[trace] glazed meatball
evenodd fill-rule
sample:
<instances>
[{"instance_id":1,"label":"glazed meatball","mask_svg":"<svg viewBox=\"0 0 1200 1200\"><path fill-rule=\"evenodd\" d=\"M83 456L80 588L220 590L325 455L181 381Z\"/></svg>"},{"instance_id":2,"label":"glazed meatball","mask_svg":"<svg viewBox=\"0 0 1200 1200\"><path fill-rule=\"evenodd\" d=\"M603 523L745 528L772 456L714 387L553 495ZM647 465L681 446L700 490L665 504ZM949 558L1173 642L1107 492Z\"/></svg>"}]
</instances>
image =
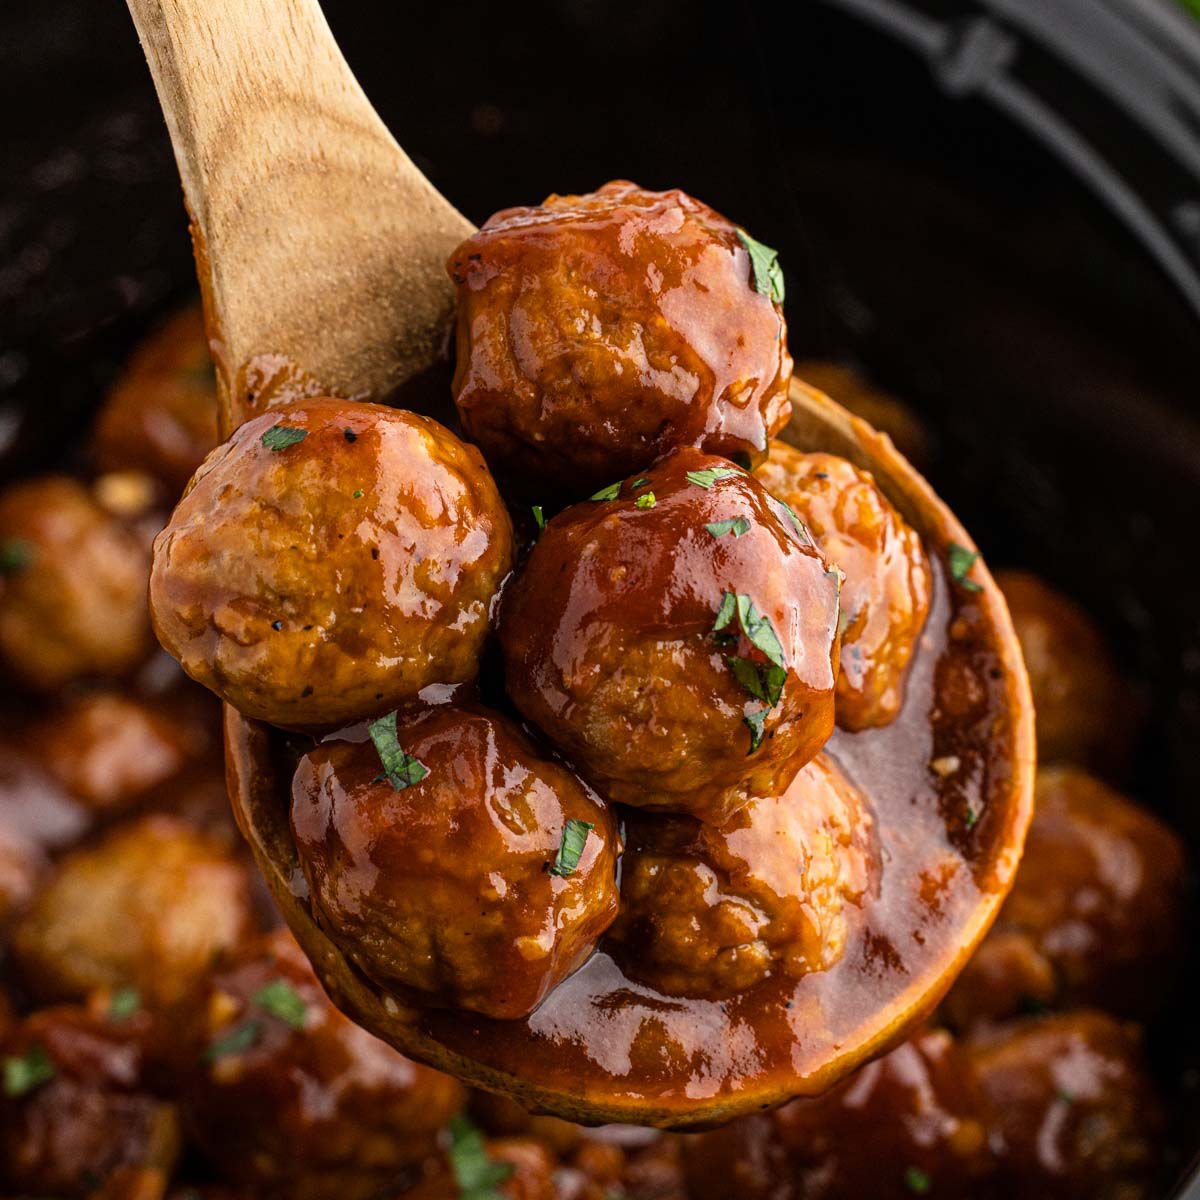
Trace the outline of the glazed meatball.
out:
<instances>
[{"instance_id":1,"label":"glazed meatball","mask_svg":"<svg viewBox=\"0 0 1200 1200\"><path fill-rule=\"evenodd\" d=\"M180 1149L179 1124L175 1107L155 1094L151 1084L153 1065L149 1027L143 1016L107 1017L81 1007L63 1007L39 1010L19 1023L0 1043L4 1087L0 1096L0 1180L21 1193L74 1197L87 1195L103 1187L112 1174L134 1167L167 1173L172 1169Z\"/></svg>"},{"instance_id":2,"label":"glazed meatball","mask_svg":"<svg viewBox=\"0 0 1200 1200\"><path fill-rule=\"evenodd\" d=\"M509 693L522 714L542 729L608 799L640 807L683 812L720 824L753 796L779 795L832 732L837 653L838 579L799 524L754 478L723 460L684 448L673 452L654 468L561 513L549 522L505 596L500 627Z\"/></svg>"},{"instance_id":3,"label":"glazed meatball","mask_svg":"<svg viewBox=\"0 0 1200 1200\"><path fill-rule=\"evenodd\" d=\"M645 468L666 449L694 445L716 454L762 458L770 435L785 423L791 409L786 395L791 368L782 313L782 278L763 261L752 262L749 239L733 223L680 191L648 192L626 182L614 182L584 196L551 196L542 206L501 211L454 252L447 267L458 286L458 354L453 389L463 426L496 467L577 496L618 476Z\"/></svg>"},{"instance_id":4,"label":"glazed meatball","mask_svg":"<svg viewBox=\"0 0 1200 1200\"><path fill-rule=\"evenodd\" d=\"M12 486L0 496L0 654L25 684L50 691L82 676L119 676L137 666L151 648L146 609L147 553L135 534L124 523L101 508L82 485L65 477L49 476Z\"/></svg>"},{"instance_id":5,"label":"glazed meatball","mask_svg":"<svg viewBox=\"0 0 1200 1200\"><path fill-rule=\"evenodd\" d=\"M631 973L667 993L718 998L752 987L777 970L793 978L830 968L843 954L849 925L845 906L859 904L870 879L870 818L861 797L823 755L805 766L781 796L752 800L720 827L682 817L631 818L622 865L620 914L611 936L621 944L620 959Z\"/></svg>"},{"instance_id":6,"label":"glazed meatball","mask_svg":"<svg viewBox=\"0 0 1200 1200\"><path fill-rule=\"evenodd\" d=\"M480 456L431 419L386 407L321 398L279 408L248 422L207 459L155 545L150 597L157 634L187 673L248 716L294 728L334 725L397 707L429 684L462 682L475 676L493 596L511 566L511 521Z\"/></svg>"},{"instance_id":7,"label":"glazed meatball","mask_svg":"<svg viewBox=\"0 0 1200 1200\"><path fill-rule=\"evenodd\" d=\"M1136 710L1122 684L1101 635L1092 620L1078 605L1028 572L1010 570L997 573L996 580L1007 602L1029 675L1035 710L1039 762L1046 763L1064 761L1099 767L1120 766L1128 751Z\"/></svg>"},{"instance_id":8,"label":"glazed meatball","mask_svg":"<svg viewBox=\"0 0 1200 1200\"><path fill-rule=\"evenodd\" d=\"M518 729L496 713L450 705L429 709L400 721L394 746L403 776L389 773L387 743L326 743L303 757L293 779L292 827L318 922L366 974L386 987L403 987L417 1003L465 1008L503 1019L529 1014L549 989L580 965L615 915L617 835L613 818L601 800L564 768L542 757Z\"/></svg>"},{"instance_id":9,"label":"glazed meatball","mask_svg":"<svg viewBox=\"0 0 1200 1200\"><path fill-rule=\"evenodd\" d=\"M241 941L253 928L248 871L221 845L181 821L157 814L118 826L99 841L69 854L56 868L14 930L12 951L23 979L39 997L78 997L95 988L136 987L149 1005L167 1006L181 999L217 954Z\"/></svg>"},{"instance_id":10,"label":"glazed meatball","mask_svg":"<svg viewBox=\"0 0 1200 1200\"><path fill-rule=\"evenodd\" d=\"M98 416L94 434L93 450L98 466L105 471L143 471L161 481L171 495L178 495L208 452L218 444L216 379L199 306L176 313L140 346L106 398Z\"/></svg>"},{"instance_id":11,"label":"glazed meatball","mask_svg":"<svg viewBox=\"0 0 1200 1200\"><path fill-rule=\"evenodd\" d=\"M877 386L857 368L849 364L822 360L806 360L795 365L795 385L810 391L817 390L828 395L854 415L864 420L875 429L888 435L896 447L909 461L920 469L924 469L930 458L930 434L911 407Z\"/></svg>"},{"instance_id":12,"label":"glazed meatball","mask_svg":"<svg viewBox=\"0 0 1200 1200\"><path fill-rule=\"evenodd\" d=\"M1175 965L1182 940L1186 863L1180 839L1154 816L1077 767L1044 768L1037 777L1035 811L1015 883L994 926L946 1000L946 1011L961 1028L979 1020L1008 1017L1032 1006L1101 1005L1108 1011L1133 1014L1151 1012L1166 991L1166 977Z\"/></svg>"},{"instance_id":13,"label":"glazed meatball","mask_svg":"<svg viewBox=\"0 0 1200 1200\"><path fill-rule=\"evenodd\" d=\"M200 731L195 731L164 712L118 693L98 692L71 699L56 712L25 729L23 743L70 795L96 813L124 809L178 774L197 756L205 740Z\"/></svg>"},{"instance_id":14,"label":"glazed meatball","mask_svg":"<svg viewBox=\"0 0 1200 1200\"><path fill-rule=\"evenodd\" d=\"M945 1031L925 1030L887 1055L863 1067L819 1098L794 1100L769 1116L743 1118L720 1130L691 1139L683 1154L693 1200L724 1200L732 1194L743 1200L862 1200L867 1196L887 1200L910 1200L913 1195L964 1197L979 1195L994 1166L976 1096L970 1088L963 1054Z\"/></svg>"},{"instance_id":15,"label":"glazed meatball","mask_svg":"<svg viewBox=\"0 0 1200 1200\"><path fill-rule=\"evenodd\" d=\"M795 510L829 561L844 571L841 605L843 627L839 676L836 689L836 715L839 726L852 730L889 724L902 706L905 675L929 610L932 586L930 565L919 537L877 488L870 474L831 454L803 453L780 441L773 441L769 460L755 474L768 491Z\"/></svg>"},{"instance_id":16,"label":"glazed meatball","mask_svg":"<svg viewBox=\"0 0 1200 1200\"><path fill-rule=\"evenodd\" d=\"M982 1099L984 1116L1001 1151L1006 1195L1035 1195L1042 1200L1140 1200L1148 1196L1162 1130L1162 1111L1141 1059L1139 1030L1103 1014L1084 1010L1019 1023L967 1043L971 1079Z\"/></svg>"},{"instance_id":17,"label":"glazed meatball","mask_svg":"<svg viewBox=\"0 0 1200 1200\"><path fill-rule=\"evenodd\" d=\"M435 1164L426 1178L400 1194L397 1200L457 1200L474 1197L502 1200L563 1200L556 1184L556 1163L548 1150L536 1140L525 1138L482 1139L466 1148L463 1140L480 1138L477 1131L463 1129L459 1122L451 1125L452 1144L447 1158ZM479 1179L495 1180L487 1186L471 1186Z\"/></svg>"},{"instance_id":18,"label":"glazed meatball","mask_svg":"<svg viewBox=\"0 0 1200 1200\"><path fill-rule=\"evenodd\" d=\"M405 1167L436 1151L436 1133L464 1103L465 1091L454 1079L411 1061L351 1022L332 1006L290 933L279 931L247 944L227 958L206 980L191 1006L194 1026L188 1039L190 1066L181 1094L186 1124L203 1151L231 1181L257 1186L296 1200L359 1200L374 1196Z\"/></svg>"}]
</instances>

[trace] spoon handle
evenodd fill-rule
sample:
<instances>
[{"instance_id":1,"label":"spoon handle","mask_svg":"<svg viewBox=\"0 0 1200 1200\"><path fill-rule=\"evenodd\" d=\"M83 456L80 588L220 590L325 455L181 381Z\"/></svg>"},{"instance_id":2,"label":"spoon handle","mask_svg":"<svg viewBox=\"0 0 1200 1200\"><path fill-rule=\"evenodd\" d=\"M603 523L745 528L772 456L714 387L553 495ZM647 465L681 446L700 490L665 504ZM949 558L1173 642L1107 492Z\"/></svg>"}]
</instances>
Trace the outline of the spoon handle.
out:
<instances>
[{"instance_id":1,"label":"spoon handle","mask_svg":"<svg viewBox=\"0 0 1200 1200\"><path fill-rule=\"evenodd\" d=\"M226 431L243 415L238 403L267 366L285 363L336 394L382 399L438 357L454 298L444 259L473 228L430 184L388 132L348 68L316 0L128 0L167 122L191 218L196 261L222 393L222 416Z\"/></svg>"}]
</instances>

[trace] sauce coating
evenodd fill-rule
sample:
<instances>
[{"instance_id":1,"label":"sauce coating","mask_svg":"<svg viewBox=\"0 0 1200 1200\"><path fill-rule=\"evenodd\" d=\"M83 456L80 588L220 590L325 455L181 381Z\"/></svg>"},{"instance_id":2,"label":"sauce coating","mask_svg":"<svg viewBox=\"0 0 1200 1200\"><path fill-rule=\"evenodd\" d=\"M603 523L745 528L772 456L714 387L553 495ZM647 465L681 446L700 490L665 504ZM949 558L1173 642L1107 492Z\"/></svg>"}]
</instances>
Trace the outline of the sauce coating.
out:
<instances>
[{"instance_id":1,"label":"sauce coating","mask_svg":"<svg viewBox=\"0 0 1200 1200\"><path fill-rule=\"evenodd\" d=\"M524 1016L585 958L616 913L616 826L604 803L560 765L540 756L518 729L496 713L447 705L398 720L398 743L428 774L398 791L381 773L380 755L371 743L328 742L302 757L293 782L292 828L318 920L364 973L420 1003L457 1006L504 1019ZM569 843L569 822L582 837L576 860L560 863L560 850Z\"/></svg>"},{"instance_id":2,"label":"sauce coating","mask_svg":"<svg viewBox=\"0 0 1200 1200\"><path fill-rule=\"evenodd\" d=\"M1033 1006L1102 1005L1109 1011L1128 1014L1153 1012L1161 999L1180 935L1185 893L1185 857L1180 839L1154 816L1079 767L1047 767L1038 773L1034 815L1017 879L993 927L947 997L946 1011L959 1026L1015 1015Z\"/></svg>"},{"instance_id":3,"label":"sauce coating","mask_svg":"<svg viewBox=\"0 0 1200 1200\"><path fill-rule=\"evenodd\" d=\"M511 563L511 523L481 456L431 419L389 408L324 398L282 407L248 422L208 458L156 542L150 593L156 633L189 674L248 715L289 727L331 726L389 710L432 683L456 683L475 676L492 600Z\"/></svg>"},{"instance_id":4,"label":"sauce coating","mask_svg":"<svg viewBox=\"0 0 1200 1200\"><path fill-rule=\"evenodd\" d=\"M549 522L505 595L499 630L510 698L608 799L638 807L682 812L720 823L755 795L777 795L827 740L833 723L838 581L808 537L751 476L716 457L681 448L607 498L575 504Z\"/></svg>"},{"instance_id":5,"label":"sauce coating","mask_svg":"<svg viewBox=\"0 0 1200 1200\"><path fill-rule=\"evenodd\" d=\"M787 422L791 365L781 307L757 286L751 259L735 225L680 190L652 193L618 180L586 195L550 196L543 205L499 211L452 255L447 267L458 286L458 354L453 389L463 426L499 470L547 484L572 497L646 466L672 446L698 446L712 453L762 458L770 435Z\"/></svg>"},{"instance_id":6,"label":"sauce coating","mask_svg":"<svg viewBox=\"0 0 1200 1200\"><path fill-rule=\"evenodd\" d=\"M628 973L668 994L721 998L761 982L776 969L793 978L829 968L844 952L849 925L844 908L861 902L875 868L870 815L862 798L826 759L819 757L806 765L779 797L753 799L721 826L667 816L630 820L622 862L621 912L610 936Z\"/></svg>"},{"instance_id":7,"label":"sauce coating","mask_svg":"<svg viewBox=\"0 0 1200 1200\"><path fill-rule=\"evenodd\" d=\"M278 931L246 943L211 972L190 1007L191 1021L185 1033L187 1064L181 1095L190 1132L228 1179L301 1200L321 1200L333 1196L362 1200L378 1196L403 1168L434 1152L437 1132L465 1102L465 1090L454 1079L413 1062L349 1021L333 1007L289 933Z\"/></svg>"},{"instance_id":8,"label":"sauce coating","mask_svg":"<svg viewBox=\"0 0 1200 1200\"><path fill-rule=\"evenodd\" d=\"M843 570L845 576L841 592L842 630L840 668L836 689L836 718L841 727L853 730L890 723L901 708L906 670L928 612L931 582L929 562L918 535L900 516L875 485L870 475L834 454L803 453L775 439L769 459L755 474L771 494L789 504L799 515L829 561Z\"/></svg>"}]
</instances>

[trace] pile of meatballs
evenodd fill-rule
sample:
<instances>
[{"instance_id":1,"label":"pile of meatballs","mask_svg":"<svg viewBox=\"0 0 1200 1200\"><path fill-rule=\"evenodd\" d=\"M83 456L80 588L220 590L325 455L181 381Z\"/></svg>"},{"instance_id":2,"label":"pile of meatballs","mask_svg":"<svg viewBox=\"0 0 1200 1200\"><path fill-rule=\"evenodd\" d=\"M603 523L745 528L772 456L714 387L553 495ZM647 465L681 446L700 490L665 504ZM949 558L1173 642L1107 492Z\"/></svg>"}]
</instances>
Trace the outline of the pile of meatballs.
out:
<instances>
[{"instance_id":1,"label":"pile of meatballs","mask_svg":"<svg viewBox=\"0 0 1200 1200\"><path fill-rule=\"evenodd\" d=\"M774 439L790 416L782 276L772 251L686 194L616 185L497 214L448 263L459 293L455 412L446 420L320 396L267 409L217 447L212 374L198 314L181 313L141 346L100 407L82 475L29 478L0 491L0 654L9 677L0 770L0 1196L212 1200L859 1200L862 1196L1150 1198L1162 1177L1163 1111L1142 1056L1141 1027L1165 1001L1178 952L1186 861L1174 833L1115 789L1131 767L1127 694L1095 627L1073 603L1023 571L1000 574L1033 679L1042 765L1027 854L999 920L929 1026L825 1095L691 1136L620 1126L586 1129L477 1093L380 1043L333 1008L252 870L225 801L216 696L297 738L290 821L317 922L362 973L407 1003L520 1019L602 943L629 976L669 996L728 998L779 974L798 977L835 963L875 870L869 804L821 751L836 725L851 732L892 723L930 603L933 570L920 541L866 474L832 455L802 454ZM806 363L798 373L876 423L919 460L930 443L913 413L840 365Z\"/></svg>"}]
</instances>

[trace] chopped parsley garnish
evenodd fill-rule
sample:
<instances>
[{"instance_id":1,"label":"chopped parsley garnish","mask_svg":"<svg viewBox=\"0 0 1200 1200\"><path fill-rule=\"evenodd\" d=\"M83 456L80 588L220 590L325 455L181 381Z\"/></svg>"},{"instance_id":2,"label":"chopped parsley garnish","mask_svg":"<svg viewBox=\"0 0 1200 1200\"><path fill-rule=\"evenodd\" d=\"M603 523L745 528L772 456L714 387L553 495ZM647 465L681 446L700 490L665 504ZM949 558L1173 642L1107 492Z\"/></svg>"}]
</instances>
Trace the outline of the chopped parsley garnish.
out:
<instances>
[{"instance_id":1,"label":"chopped parsley garnish","mask_svg":"<svg viewBox=\"0 0 1200 1200\"><path fill-rule=\"evenodd\" d=\"M531 509L534 520L539 530L543 530L546 526L546 522L544 514L543 506L539 505L532 505Z\"/></svg>"},{"instance_id":2,"label":"chopped parsley garnish","mask_svg":"<svg viewBox=\"0 0 1200 1200\"><path fill-rule=\"evenodd\" d=\"M353 498L357 499L362 498L364 494L362 489L356 489L353 494Z\"/></svg>"},{"instance_id":3,"label":"chopped parsley garnish","mask_svg":"<svg viewBox=\"0 0 1200 1200\"><path fill-rule=\"evenodd\" d=\"M785 296L784 276L778 257L778 252L753 238L743 229L739 228L737 232L750 257L755 290L760 294L768 297L777 303L783 303Z\"/></svg>"},{"instance_id":4,"label":"chopped parsley garnish","mask_svg":"<svg viewBox=\"0 0 1200 1200\"><path fill-rule=\"evenodd\" d=\"M716 539L731 533L736 539L750 530L750 523L744 516L706 524L705 529Z\"/></svg>"},{"instance_id":5,"label":"chopped parsley garnish","mask_svg":"<svg viewBox=\"0 0 1200 1200\"><path fill-rule=\"evenodd\" d=\"M23 539L13 538L0 542L0 576L6 576L16 574L28 567L33 557L33 549L29 542Z\"/></svg>"},{"instance_id":6,"label":"chopped parsley garnish","mask_svg":"<svg viewBox=\"0 0 1200 1200\"><path fill-rule=\"evenodd\" d=\"M640 510L644 510L652 508L656 505L656 495L652 492L646 492L639 496L635 501L635 507Z\"/></svg>"},{"instance_id":7,"label":"chopped parsley garnish","mask_svg":"<svg viewBox=\"0 0 1200 1200\"><path fill-rule=\"evenodd\" d=\"M513 1164L496 1162L489 1157L482 1135L475 1125L465 1116L457 1115L449 1123L450 1140L449 1159L461 1200L502 1200L501 1194L495 1189L513 1174Z\"/></svg>"},{"instance_id":8,"label":"chopped parsley garnish","mask_svg":"<svg viewBox=\"0 0 1200 1200\"><path fill-rule=\"evenodd\" d=\"M131 987L119 988L111 994L107 1016L112 1021L125 1021L132 1017L139 1009L141 1005L141 998L138 989Z\"/></svg>"},{"instance_id":9,"label":"chopped parsley garnish","mask_svg":"<svg viewBox=\"0 0 1200 1200\"><path fill-rule=\"evenodd\" d=\"M734 677L750 695L773 707L779 702L787 674L787 670L772 664L762 664L740 657L734 657L729 660Z\"/></svg>"},{"instance_id":10,"label":"chopped parsley garnish","mask_svg":"<svg viewBox=\"0 0 1200 1200\"><path fill-rule=\"evenodd\" d=\"M749 754L753 754L763 742L764 725L768 710L762 709L744 716L743 720L751 732Z\"/></svg>"},{"instance_id":11,"label":"chopped parsley garnish","mask_svg":"<svg viewBox=\"0 0 1200 1200\"><path fill-rule=\"evenodd\" d=\"M689 482L707 489L711 488L718 480L737 475L742 475L746 473L742 468L731 466L720 466L687 472L686 477Z\"/></svg>"},{"instance_id":12,"label":"chopped parsley garnish","mask_svg":"<svg viewBox=\"0 0 1200 1200\"><path fill-rule=\"evenodd\" d=\"M303 1030L308 1011L305 1001L289 983L282 979L276 979L262 987L253 995L253 1002L267 1013L278 1018L297 1030Z\"/></svg>"},{"instance_id":13,"label":"chopped parsley garnish","mask_svg":"<svg viewBox=\"0 0 1200 1200\"><path fill-rule=\"evenodd\" d=\"M799 535L807 541L811 542L812 538L808 528L795 511L790 504L782 500L776 500L782 506Z\"/></svg>"},{"instance_id":14,"label":"chopped parsley garnish","mask_svg":"<svg viewBox=\"0 0 1200 1200\"><path fill-rule=\"evenodd\" d=\"M904 1173L904 1182L907 1189L915 1195L925 1195L929 1193L932 1187L932 1180L929 1174L920 1168L913 1166L909 1166Z\"/></svg>"},{"instance_id":15,"label":"chopped parsley garnish","mask_svg":"<svg viewBox=\"0 0 1200 1200\"><path fill-rule=\"evenodd\" d=\"M593 501L607 501L617 499L622 487L622 482L618 481L601 489L588 498Z\"/></svg>"},{"instance_id":16,"label":"chopped parsley garnish","mask_svg":"<svg viewBox=\"0 0 1200 1200\"><path fill-rule=\"evenodd\" d=\"M648 478L643 476L633 481L630 485L632 488L636 488L644 486L650 482Z\"/></svg>"},{"instance_id":17,"label":"chopped parsley garnish","mask_svg":"<svg viewBox=\"0 0 1200 1200\"><path fill-rule=\"evenodd\" d=\"M956 582L968 591L977 592L983 590L980 585L968 577L968 573L979 558L978 552L969 549L957 543L951 543L947 552L947 562L951 577Z\"/></svg>"},{"instance_id":18,"label":"chopped parsley garnish","mask_svg":"<svg viewBox=\"0 0 1200 1200\"><path fill-rule=\"evenodd\" d=\"M261 1032L261 1023L255 1019L233 1028L229 1033L211 1042L202 1055L204 1062L211 1063L221 1058L241 1053L256 1044Z\"/></svg>"},{"instance_id":19,"label":"chopped parsley garnish","mask_svg":"<svg viewBox=\"0 0 1200 1200\"><path fill-rule=\"evenodd\" d=\"M569 818L563 830L560 845L549 871L553 875L565 878L573 874L579 863L589 832L594 828L594 824L575 818Z\"/></svg>"},{"instance_id":20,"label":"chopped parsley garnish","mask_svg":"<svg viewBox=\"0 0 1200 1200\"><path fill-rule=\"evenodd\" d=\"M265 431L261 438L261 442L264 447L274 452L282 451L304 440L309 435L307 430L280 425L276 425Z\"/></svg>"},{"instance_id":21,"label":"chopped parsley garnish","mask_svg":"<svg viewBox=\"0 0 1200 1200\"><path fill-rule=\"evenodd\" d=\"M397 713L393 711L368 725L368 732L379 755L386 777L395 790L399 791L422 781L429 773L427 767L414 757L406 753L399 744L397 733Z\"/></svg>"},{"instance_id":22,"label":"chopped parsley garnish","mask_svg":"<svg viewBox=\"0 0 1200 1200\"><path fill-rule=\"evenodd\" d=\"M712 632L719 632L731 624L735 614L745 635L751 643L765 655L770 662L786 672L787 666L783 650L769 618L759 612L749 594L725 592Z\"/></svg>"},{"instance_id":23,"label":"chopped parsley garnish","mask_svg":"<svg viewBox=\"0 0 1200 1200\"><path fill-rule=\"evenodd\" d=\"M55 1066L42 1046L34 1043L23 1055L4 1057L2 1065L3 1089L6 1096L15 1098L27 1094L55 1078L57 1072Z\"/></svg>"},{"instance_id":24,"label":"chopped parsley garnish","mask_svg":"<svg viewBox=\"0 0 1200 1200\"><path fill-rule=\"evenodd\" d=\"M772 707L779 702L787 675L787 667L782 648L769 618L759 612L748 594L725 592L712 631L722 645L729 646L733 640L730 634L723 632L732 627L735 617L745 637L769 660L763 664L737 655L729 659L730 668L735 678L750 695Z\"/></svg>"}]
</instances>

